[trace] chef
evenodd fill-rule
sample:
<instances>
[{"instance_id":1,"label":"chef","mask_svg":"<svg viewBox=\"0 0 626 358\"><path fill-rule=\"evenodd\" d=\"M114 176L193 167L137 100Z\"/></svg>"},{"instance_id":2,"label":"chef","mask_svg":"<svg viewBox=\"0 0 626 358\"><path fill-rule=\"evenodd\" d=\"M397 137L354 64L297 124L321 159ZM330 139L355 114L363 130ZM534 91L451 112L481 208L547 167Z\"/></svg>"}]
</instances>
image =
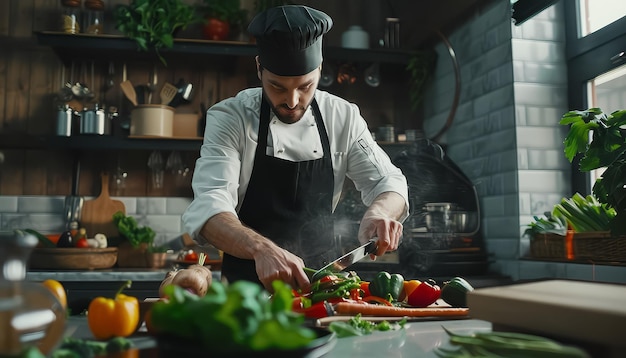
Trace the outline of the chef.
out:
<instances>
[{"instance_id":1,"label":"chef","mask_svg":"<svg viewBox=\"0 0 626 358\"><path fill-rule=\"evenodd\" d=\"M271 282L280 279L297 289L310 283L303 268L318 268L338 257L342 253L333 251L333 212L339 201L346 177L353 181L367 209L360 223L358 238L363 243L376 236L378 256L397 249L402 232L402 221L409 215L407 180L374 140L356 105L336 96L318 89L322 63L322 36L332 28L332 19L323 12L300 5L287 5L269 9L257 15L250 23L247 31L256 39L258 54L255 58L257 74L262 87L246 89L212 106L207 112L203 143L191 183L195 197L183 215L184 227L198 243L208 242L223 252L222 275L228 282L243 280L259 282L271 292Z\"/></svg>"}]
</instances>

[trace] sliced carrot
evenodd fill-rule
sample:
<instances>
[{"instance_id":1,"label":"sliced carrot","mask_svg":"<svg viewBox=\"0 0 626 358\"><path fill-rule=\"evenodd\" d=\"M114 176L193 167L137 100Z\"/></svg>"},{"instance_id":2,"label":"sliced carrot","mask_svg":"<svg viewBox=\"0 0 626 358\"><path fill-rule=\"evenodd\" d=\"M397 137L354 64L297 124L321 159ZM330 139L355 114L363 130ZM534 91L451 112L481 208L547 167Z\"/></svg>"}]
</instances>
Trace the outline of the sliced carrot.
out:
<instances>
[{"instance_id":1,"label":"sliced carrot","mask_svg":"<svg viewBox=\"0 0 626 358\"><path fill-rule=\"evenodd\" d=\"M378 304L368 304L344 302L339 302L334 306L336 314L341 315L353 315L360 314L364 316L385 316L400 317L404 316L411 317L423 317L456 316L465 316L469 314L469 308L438 308L434 307L422 308L412 308L382 305Z\"/></svg>"}]
</instances>

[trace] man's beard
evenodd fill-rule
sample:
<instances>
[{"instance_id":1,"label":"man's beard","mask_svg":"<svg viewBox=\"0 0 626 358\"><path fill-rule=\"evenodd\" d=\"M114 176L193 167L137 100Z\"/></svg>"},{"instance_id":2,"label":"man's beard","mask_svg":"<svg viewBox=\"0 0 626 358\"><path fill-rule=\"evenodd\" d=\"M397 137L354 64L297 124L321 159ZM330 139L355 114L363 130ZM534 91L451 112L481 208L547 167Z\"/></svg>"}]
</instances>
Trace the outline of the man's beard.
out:
<instances>
[{"instance_id":1,"label":"man's beard","mask_svg":"<svg viewBox=\"0 0 626 358\"><path fill-rule=\"evenodd\" d=\"M294 123L298 121L303 117L314 98L314 95L311 99L305 106L299 104L294 108L289 108L285 103L275 106L270 100L266 93L265 97L270 105L271 109L276 116L281 122L285 123L290 124Z\"/></svg>"}]
</instances>

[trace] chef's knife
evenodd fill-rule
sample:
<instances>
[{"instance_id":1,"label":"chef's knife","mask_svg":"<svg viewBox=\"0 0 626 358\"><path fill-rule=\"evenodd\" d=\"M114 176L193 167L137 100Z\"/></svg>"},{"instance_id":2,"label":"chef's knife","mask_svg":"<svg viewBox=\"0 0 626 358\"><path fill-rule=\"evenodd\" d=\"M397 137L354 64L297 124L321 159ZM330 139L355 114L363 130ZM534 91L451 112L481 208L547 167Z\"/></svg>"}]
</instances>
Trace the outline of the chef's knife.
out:
<instances>
[{"instance_id":1,"label":"chef's knife","mask_svg":"<svg viewBox=\"0 0 626 358\"><path fill-rule=\"evenodd\" d=\"M342 271L351 265L359 261L365 257L376 252L377 247L376 243L377 239L373 238L367 243L351 251L326 265L320 269L315 272L311 277L312 280L318 279L322 272L332 272L336 273Z\"/></svg>"}]
</instances>

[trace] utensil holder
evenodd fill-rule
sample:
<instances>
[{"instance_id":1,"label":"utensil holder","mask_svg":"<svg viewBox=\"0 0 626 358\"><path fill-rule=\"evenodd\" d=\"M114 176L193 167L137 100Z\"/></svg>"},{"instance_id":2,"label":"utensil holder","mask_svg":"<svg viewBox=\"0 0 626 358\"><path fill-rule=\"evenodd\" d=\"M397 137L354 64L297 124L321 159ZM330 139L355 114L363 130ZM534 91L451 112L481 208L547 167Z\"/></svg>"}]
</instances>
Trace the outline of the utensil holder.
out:
<instances>
[{"instance_id":1,"label":"utensil holder","mask_svg":"<svg viewBox=\"0 0 626 358\"><path fill-rule=\"evenodd\" d=\"M131 111L131 115L130 136L136 136L172 137L173 131L174 108L169 106L156 104L146 104L144 105L139 105Z\"/></svg>"}]
</instances>

